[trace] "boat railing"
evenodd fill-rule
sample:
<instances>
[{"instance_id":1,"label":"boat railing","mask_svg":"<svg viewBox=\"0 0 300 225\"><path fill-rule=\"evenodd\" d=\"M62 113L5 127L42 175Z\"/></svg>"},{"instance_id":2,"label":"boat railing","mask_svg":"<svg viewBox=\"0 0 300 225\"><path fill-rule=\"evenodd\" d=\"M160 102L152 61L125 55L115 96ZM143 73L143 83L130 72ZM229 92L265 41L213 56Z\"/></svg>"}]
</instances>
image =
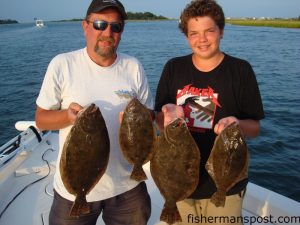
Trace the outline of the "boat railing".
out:
<instances>
[{"instance_id":1,"label":"boat railing","mask_svg":"<svg viewBox=\"0 0 300 225\"><path fill-rule=\"evenodd\" d=\"M35 127L31 126L28 129L24 131L14 138L2 146L0 148L0 168L3 166L15 156L20 152L25 149L30 149L29 146L35 145L39 142L40 142L44 133L40 131L38 131Z\"/></svg>"}]
</instances>

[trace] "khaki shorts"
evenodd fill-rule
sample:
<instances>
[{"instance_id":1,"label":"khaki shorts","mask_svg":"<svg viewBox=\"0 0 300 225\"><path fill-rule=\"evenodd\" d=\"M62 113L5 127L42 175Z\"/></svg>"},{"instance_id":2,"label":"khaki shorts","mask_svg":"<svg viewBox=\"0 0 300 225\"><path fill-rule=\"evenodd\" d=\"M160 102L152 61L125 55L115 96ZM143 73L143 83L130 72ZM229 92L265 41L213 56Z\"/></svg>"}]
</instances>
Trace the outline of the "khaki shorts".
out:
<instances>
[{"instance_id":1,"label":"khaki shorts","mask_svg":"<svg viewBox=\"0 0 300 225\"><path fill-rule=\"evenodd\" d=\"M210 199L199 199L201 200L193 199L187 199L176 203L183 222L176 223L173 225L190 225L195 224L210 225L214 224L223 225L243 225L241 214L242 206L243 199L245 191L235 195L231 195L226 197L225 207L216 207L212 202L211 204Z\"/></svg>"}]
</instances>

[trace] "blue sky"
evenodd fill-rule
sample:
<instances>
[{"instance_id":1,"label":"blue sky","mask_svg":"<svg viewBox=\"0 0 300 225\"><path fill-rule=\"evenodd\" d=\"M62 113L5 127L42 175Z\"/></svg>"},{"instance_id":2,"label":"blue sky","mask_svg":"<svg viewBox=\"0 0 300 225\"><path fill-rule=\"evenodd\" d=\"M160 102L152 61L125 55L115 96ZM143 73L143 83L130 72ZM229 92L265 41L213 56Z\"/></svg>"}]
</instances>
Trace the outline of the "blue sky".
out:
<instances>
[{"instance_id":1,"label":"blue sky","mask_svg":"<svg viewBox=\"0 0 300 225\"><path fill-rule=\"evenodd\" d=\"M91 0L11 0L0 0L0 19L14 19L20 22L32 22L34 17L46 20L53 20L79 18L83 18ZM223 7L226 17L277 17L288 18L300 16L300 0L217 0L219 4ZM123 3L127 11L138 12L142 12L149 11L155 14L165 16L171 18L178 18L182 10L190 0L122 0Z\"/></svg>"}]
</instances>

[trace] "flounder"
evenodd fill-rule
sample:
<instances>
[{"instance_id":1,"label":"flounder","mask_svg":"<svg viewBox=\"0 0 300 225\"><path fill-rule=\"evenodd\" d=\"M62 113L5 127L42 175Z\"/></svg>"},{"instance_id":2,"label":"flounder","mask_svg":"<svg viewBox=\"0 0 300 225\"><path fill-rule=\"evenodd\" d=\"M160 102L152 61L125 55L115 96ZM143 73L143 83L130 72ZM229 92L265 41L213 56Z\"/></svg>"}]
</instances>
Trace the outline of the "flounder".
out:
<instances>
[{"instance_id":1,"label":"flounder","mask_svg":"<svg viewBox=\"0 0 300 225\"><path fill-rule=\"evenodd\" d=\"M142 104L141 104L137 98L133 98L128 104L124 112L123 117L120 128L119 136L119 140L122 151L124 156L129 163L133 165L133 170L131 174L130 178L139 181L146 180L147 177L142 167L145 163L149 161L154 147L154 143L156 139L156 133L152 121L151 115L149 110Z\"/></svg>"},{"instance_id":2,"label":"flounder","mask_svg":"<svg viewBox=\"0 0 300 225\"><path fill-rule=\"evenodd\" d=\"M64 144L59 166L62 179L64 185L70 194L75 195L75 200L70 212L70 216L78 216L91 212L87 203L86 196L98 182L106 170L109 158L110 147L110 143L107 128L99 108L92 104L82 111L75 122L68 135Z\"/></svg>"},{"instance_id":3,"label":"flounder","mask_svg":"<svg viewBox=\"0 0 300 225\"><path fill-rule=\"evenodd\" d=\"M218 207L223 206L224 208L226 196L227 191L240 181L248 177L248 165L249 155L247 146L244 138L238 124L237 123L233 123L228 126L217 136L213 147L208 160L205 167L207 171L212 178L215 183L217 190L211 197L211 202L215 204Z\"/></svg>"},{"instance_id":4,"label":"flounder","mask_svg":"<svg viewBox=\"0 0 300 225\"><path fill-rule=\"evenodd\" d=\"M178 118L167 126L158 138L153 157L150 162L150 169L153 179L165 200L165 203L159 220L172 224L179 221L182 221L175 202L183 200L192 194L196 188L199 180L200 154L198 147L190 133L186 124L183 119Z\"/></svg>"}]
</instances>

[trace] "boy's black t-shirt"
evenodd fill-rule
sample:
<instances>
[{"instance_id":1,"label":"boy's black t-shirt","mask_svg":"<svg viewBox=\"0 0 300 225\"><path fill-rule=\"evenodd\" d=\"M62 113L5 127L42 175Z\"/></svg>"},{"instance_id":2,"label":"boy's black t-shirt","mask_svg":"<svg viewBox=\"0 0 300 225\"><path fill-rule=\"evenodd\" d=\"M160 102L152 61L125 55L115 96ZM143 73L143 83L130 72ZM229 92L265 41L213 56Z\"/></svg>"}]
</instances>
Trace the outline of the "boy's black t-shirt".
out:
<instances>
[{"instance_id":1,"label":"boy's black t-shirt","mask_svg":"<svg viewBox=\"0 0 300 225\"><path fill-rule=\"evenodd\" d=\"M234 116L239 119L247 119L260 120L264 118L264 113L260 94L255 75L251 66L247 61L230 56L226 54L223 60L215 69L209 72L200 72L193 64L191 55L171 59L166 63L159 82L156 95L155 110L159 112L164 104L172 103L183 106L188 127L198 146L201 154L200 173L199 183L197 188L190 198L200 199L209 198L216 190L215 184L205 169L205 164L209 156L215 140L216 136L213 130L214 125L222 118L230 116ZM246 187L248 180L247 178L234 186L226 195L230 195L238 193Z\"/></svg>"}]
</instances>

